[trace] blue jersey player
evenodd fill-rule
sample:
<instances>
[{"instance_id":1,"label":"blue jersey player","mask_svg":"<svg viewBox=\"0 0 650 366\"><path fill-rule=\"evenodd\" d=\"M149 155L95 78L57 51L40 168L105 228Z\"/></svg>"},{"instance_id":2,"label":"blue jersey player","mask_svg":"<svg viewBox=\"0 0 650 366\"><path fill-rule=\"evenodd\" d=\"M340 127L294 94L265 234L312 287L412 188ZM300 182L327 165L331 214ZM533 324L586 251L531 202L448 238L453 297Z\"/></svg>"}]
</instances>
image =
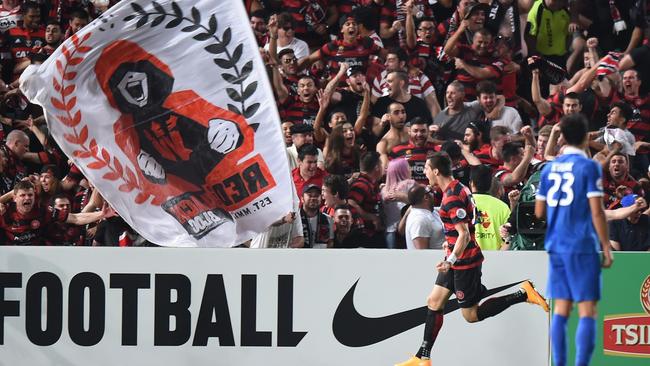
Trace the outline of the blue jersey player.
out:
<instances>
[{"instance_id":1,"label":"blue jersey player","mask_svg":"<svg viewBox=\"0 0 650 366\"><path fill-rule=\"evenodd\" d=\"M561 131L568 145L561 155L543 168L539 187L536 198L535 215L541 219L546 213L547 223L545 246L549 256L548 296L554 299L556 304L551 326L551 335L554 365L559 366L566 366L566 324L574 302L578 305L579 319L576 337L576 365L583 366L588 365L595 347L597 302L600 298L600 268L610 267L613 261L610 249L610 245L603 202L602 169L600 165L587 157L583 150L587 145L587 122L585 117L579 114L564 116L560 123ZM598 254L602 248L602 260Z\"/></svg>"}]
</instances>

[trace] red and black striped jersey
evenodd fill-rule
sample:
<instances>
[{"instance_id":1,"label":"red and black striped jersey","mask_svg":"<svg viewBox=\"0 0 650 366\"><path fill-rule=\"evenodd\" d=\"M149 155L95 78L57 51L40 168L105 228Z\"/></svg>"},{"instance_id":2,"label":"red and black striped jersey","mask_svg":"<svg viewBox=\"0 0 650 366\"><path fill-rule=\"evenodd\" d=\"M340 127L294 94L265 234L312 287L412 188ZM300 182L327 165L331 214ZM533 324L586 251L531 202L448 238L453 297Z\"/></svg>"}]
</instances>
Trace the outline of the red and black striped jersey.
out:
<instances>
[{"instance_id":1,"label":"red and black striped jersey","mask_svg":"<svg viewBox=\"0 0 650 366\"><path fill-rule=\"evenodd\" d=\"M392 21L398 20L402 21L405 20L406 14L402 9L407 2L406 0L389 0L384 2L380 16L380 22L392 25ZM413 14L416 22L417 21L425 17L433 17L433 10L428 0L413 0Z\"/></svg>"},{"instance_id":2,"label":"red and black striped jersey","mask_svg":"<svg viewBox=\"0 0 650 366\"><path fill-rule=\"evenodd\" d=\"M14 245L41 245L44 241L44 233L46 228L51 224L55 222L65 222L68 216L68 212L55 209L48 207L35 207L27 214L23 215L17 211L15 203L11 202L7 207L4 215L0 216L0 227L3 231L7 240L7 244Z\"/></svg>"},{"instance_id":3,"label":"red and black striped jersey","mask_svg":"<svg viewBox=\"0 0 650 366\"><path fill-rule=\"evenodd\" d=\"M46 45L45 38L45 28L41 27L36 30L31 30L21 27L16 27L9 30L7 34L8 36L7 45L9 48L13 59L16 60L23 58L28 57L30 52L32 52L35 48L40 49Z\"/></svg>"},{"instance_id":4,"label":"red and black striped jersey","mask_svg":"<svg viewBox=\"0 0 650 366\"><path fill-rule=\"evenodd\" d=\"M298 95L290 95L282 105L280 105L280 115L283 121L290 121L296 124L304 124L313 125L319 109L318 99L314 98L308 103L303 102Z\"/></svg>"},{"instance_id":5,"label":"red and black striped jersey","mask_svg":"<svg viewBox=\"0 0 650 366\"><path fill-rule=\"evenodd\" d=\"M282 0L282 9L291 15L295 21L295 33L298 38L302 39L301 35L306 35L308 30L308 25L313 25L324 20L328 6L328 0Z\"/></svg>"},{"instance_id":6,"label":"red and black striped jersey","mask_svg":"<svg viewBox=\"0 0 650 366\"><path fill-rule=\"evenodd\" d=\"M504 166L499 166L495 173L495 176L502 184L506 195L510 192L516 189L520 191L523 187L525 183L526 179L523 180L517 184L516 184L512 186L506 186L504 183L505 178L513 173L511 170Z\"/></svg>"},{"instance_id":7,"label":"red and black striped jersey","mask_svg":"<svg viewBox=\"0 0 650 366\"><path fill-rule=\"evenodd\" d=\"M283 75L282 80L283 85L287 88L289 95L297 95L298 93L298 86L299 76L297 75Z\"/></svg>"},{"instance_id":8,"label":"red and black striped jersey","mask_svg":"<svg viewBox=\"0 0 650 366\"><path fill-rule=\"evenodd\" d=\"M482 164L489 165L492 169L494 173L503 162L498 159L493 157L491 153L492 148L490 144L483 144L478 150L474 150L473 153L480 161Z\"/></svg>"},{"instance_id":9,"label":"red and black striped jersey","mask_svg":"<svg viewBox=\"0 0 650 366\"><path fill-rule=\"evenodd\" d=\"M364 173L360 173L359 177L350 185L349 199L354 200L365 212L377 215L379 214L380 196L377 186L368 175ZM372 221L364 219L364 227L366 235L373 236L377 229L374 225Z\"/></svg>"},{"instance_id":10,"label":"red and black striped jersey","mask_svg":"<svg viewBox=\"0 0 650 366\"><path fill-rule=\"evenodd\" d=\"M443 223L445 232L445 236L448 244L447 255L450 255L454 249L459 234L455 227L456 224L462 223L466 223L470 234L469 242L465 249L452 267L454 269L467 269L476 267L481 264L484 259L480 248L476 242L475 237L475 231L476 207L471 194L470 190L457 180L453 180L445 189L439 213Z\"/></svg>"},{"instance_id":11,"label":"red and black striped jersey","mask_svg":"<svg viewBox=\"0 0 650 366\"><path fill-rule=\"evenodd\" d=\"M427 159L432 156L435 152L440 151L440 146L432 143L426 143L424 146L418 147L409 141L408 143L397 145L392 148L388 155L390 159L404 158L408 161L411 172L411 178L417 182L424 185L428 185L429 183L428 179L424 173L424 167Z\"/></svg>"},{"instance_id":12,"label":"red and black striped jersey","mask_svg":"<svg viewBox=\"0 0 650 366\"><path fill-rule=\"evenodd\" d=\"M650 94L646 94L645 96L628 96L615 93L612 103L619 101L626 102L633 110L633 117L627 122L627 128L634 136L637 142L638 141L650 142ZM645 153L649 150L645 149L638 152Z\"/></svg>"},{"instance_id":13,"label":"red and black striped jersey","mask_svg":"<svg viewBox=\"0 0 650 366\"><path fill-rule=\"evenodd\" d=\"M491 72L491 77L486 79L498 79L502 77L504 64L499 60L490 56L479 56L470 46L462 44L458 44L458 57L465 61L468 65L478 67L486 68ZM465 101L472 101L476 99L476 92L475 88L477 83L482 80L476 78L471 75L464 69L458 69L457 71L456 80L462 83L465 88Z\"/></svg>"},{"instance_id":14,"label":"red and black striped jersey","mask_svg":"<svg viewBox=\"0 0 650 366\"><path fill-rule=\"evenodd\" d=\"M9 29L22 26L22 21L23 17L20 5L10 10L5 9L0 3L0 32L3 33L8 31Z\"/></svg>"},{"instance_id":15,"label":"red and black striped jersey","mask_svg":"<svg viewBox=\"0 0 650 366\"><path fill-rule=\"evenodd\" d=\"M378 54L380 49L370 37L359 37L352 43L347 43L342 39L331 41L322 46L320 50L320 56L325 62L327 71L331 77L335 76L339 69L339 63L345 62L350 66L357 66L366 69L368 66L370 56Z\"/></svg>"}]
</instances>

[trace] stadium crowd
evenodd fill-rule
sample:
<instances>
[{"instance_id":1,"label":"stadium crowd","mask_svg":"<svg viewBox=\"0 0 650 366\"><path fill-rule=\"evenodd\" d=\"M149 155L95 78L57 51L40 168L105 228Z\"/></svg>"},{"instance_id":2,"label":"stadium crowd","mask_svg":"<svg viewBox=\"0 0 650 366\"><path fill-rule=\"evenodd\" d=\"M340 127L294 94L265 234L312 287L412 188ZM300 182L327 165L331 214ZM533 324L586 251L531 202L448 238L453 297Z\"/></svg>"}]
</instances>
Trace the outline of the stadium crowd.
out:
<instances>
[{"instance_id":1,"label":"stadium crowd","mask_svg":"<svg viewBox=\"0 0 650 366\"><path fill-rule=\"evenodd\" d=\"M299 200L294 210L245 245L254 248L283 247L328 248L441 248L444 243L443 225L437 212L442 192L430 183L427 159L444 150L454 162L454 176L472 190L477 207L476 238L483 250L543 249L544 223L533 218L534 196L541 166L561 153L564 143L557 124L563 116L579 113L589 120L589 155L601 163L611 239L615 250L650 251L650 220L645 198L650 192L650 79L649 9L646 0L244 0L250 21L275 94L291 173ZM111 0L70 0L34 1L3 0L0 8L1 54L2 58L0 180L1 241L10 245L148 245L111 209L50 137L39 107L27 103L16 84L21 73L30 63L42 62L65 40L116 2Z\"/></svg>"}]
</instances>

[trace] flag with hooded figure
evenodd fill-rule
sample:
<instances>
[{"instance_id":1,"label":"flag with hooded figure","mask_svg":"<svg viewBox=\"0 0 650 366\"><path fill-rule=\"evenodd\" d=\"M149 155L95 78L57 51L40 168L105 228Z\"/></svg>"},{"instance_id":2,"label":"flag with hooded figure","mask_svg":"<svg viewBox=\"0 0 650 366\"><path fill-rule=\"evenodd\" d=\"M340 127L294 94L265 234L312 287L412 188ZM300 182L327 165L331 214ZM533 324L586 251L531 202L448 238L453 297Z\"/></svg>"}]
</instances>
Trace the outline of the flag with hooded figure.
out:
<instances>
[{"instance_id":1,"label":"flag with hooded figure","mask_svg":"<svg viewBox=\"0 0 650 366\"><path fill-rule=\"evenodd\" d=\"M120 3L67 40L43 65L29 67L21 77L21 88L28 99L44 108L49 130L60 146L126 221L149 241L166 246L230 246L246 241L292 210L292 186L276 106L256 42L241 2L204 0L150 1L139 0Z\"/></svg>"}]
</instances>

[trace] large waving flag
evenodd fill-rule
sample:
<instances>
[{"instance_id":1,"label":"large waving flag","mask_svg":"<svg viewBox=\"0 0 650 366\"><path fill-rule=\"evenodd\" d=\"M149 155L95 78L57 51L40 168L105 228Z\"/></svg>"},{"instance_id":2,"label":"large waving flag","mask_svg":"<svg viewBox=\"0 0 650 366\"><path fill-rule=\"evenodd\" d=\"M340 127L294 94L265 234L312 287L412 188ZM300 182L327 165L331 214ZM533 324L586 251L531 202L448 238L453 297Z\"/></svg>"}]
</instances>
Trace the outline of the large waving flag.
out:
<instances>
[{"instance_id":1,"label":"large waving flag","mask_svg":"<svg viewBox=\"0 0 650 366\"><path fill-rule=\"evenodd\" d=\"M276 106L254 36L241 1L216 1L212 0L152 1L122 1L67 41L40 67L31 66L21 78L21 88L27 97L44 108L49 129L59 144L127 222L149 241L166 246L229 246L246 241L292 210L292 186Z\"/></svg>"}]
</instances>

